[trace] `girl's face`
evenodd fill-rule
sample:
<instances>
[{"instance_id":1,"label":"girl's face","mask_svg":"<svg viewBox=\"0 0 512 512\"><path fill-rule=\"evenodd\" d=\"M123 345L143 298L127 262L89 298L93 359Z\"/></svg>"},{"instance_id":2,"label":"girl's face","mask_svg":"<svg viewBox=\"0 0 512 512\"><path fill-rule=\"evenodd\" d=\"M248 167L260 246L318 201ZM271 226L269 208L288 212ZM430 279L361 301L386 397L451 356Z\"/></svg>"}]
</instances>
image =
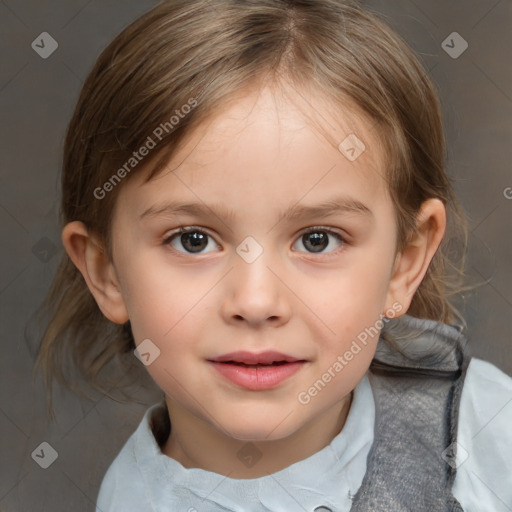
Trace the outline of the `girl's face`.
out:
<instances>
[{"instance_id":1,"label":"girl's face","mask_svg":"<svg viewBox=\"0 0 512 512\"><path fill-rule=\"evenodd\" d=\"M169 163L167 170L146 184L142 175L133 176L121 189L113 218L113 263L136 342L143 345L149 373L166 394L172 422L187 414L239 440L274 440L286 437L344 402L366 372L375 352L382 316L397 316L401 308L390 291L397 238L394 212L384 179L384 155L370 124L350 115L335 116L331 107L313 96L311 106L289 88L290 103L282 94L265 89L228 104L222 113L198 129ZM211 362L223 356L240 362L245 357L226 355L240 350L253 355L256 361L265 350L281 353L275 359L299 360L294 364L243 367L239 364ZM359 150L352 136L343 145L345 154L328 143L294 104L301 103L341 144L352 132L367 148L354 160Z\"/></svg>"}]
</instances>

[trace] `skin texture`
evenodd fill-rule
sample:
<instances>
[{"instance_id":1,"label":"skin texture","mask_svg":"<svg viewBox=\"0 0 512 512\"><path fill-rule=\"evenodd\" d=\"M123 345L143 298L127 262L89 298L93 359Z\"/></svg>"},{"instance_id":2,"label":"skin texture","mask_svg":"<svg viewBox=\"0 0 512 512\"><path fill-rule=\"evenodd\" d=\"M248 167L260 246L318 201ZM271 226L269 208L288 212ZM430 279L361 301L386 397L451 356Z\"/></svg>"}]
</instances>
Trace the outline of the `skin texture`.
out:
<instances>
[{"instance_id":1,"label":"skin texture","mask_svg":"<svg viewBox=\"0 0 512 512\"><path fill-rule=\"evenodd\" d=\"M102 312L111 320L120 324L130 319L136 344L148 338L160 349L160 356L146 369L165 394L173 430L162 451L187 467L198 467L235 478L253 478L278 471L321 450L341 431L350 408L352 392L367 371L379 340L375 335L307 405L297 400L300 393L308 390L350 347L353 339L384 316L404 315L445 232L445 210L439 199L426 200L419 214L419 232L402 254L396 254L396 220L384 179L384 154L370 122L348 110L333 116L333 107L315 95L307 104L295 90L262 88L233 101L193 133L161 174L144 184L145 175L138 173L122 184L113 219L113 262L109 260L96 237L81 222L71 222L63 229L63 242L68 253L82 273ZM223 379L206 360L237 350L256 352L273 349L307 361L299 371L272 390L250 391ZM350 211L292 219L283 218L282 212L301 205L317 205L341 196L359 201L372 211L367 215ZM305 115L305 110L327 128L338 144L351 132L364 142L366 149L353 163L316 131ZM190 253L179 234L169 240L179 227L193 226L208 234L201 253ZM172 200L206 204L211 209L204 215L154 213ZM304 230L316 226L315 233L325 233L326 228L346 239L343 243L330 233L326 247L315 253ZM264 252L249 264L236 251L250 235ZM255 466L246 468L236 454L248 442L262 454ZM233 218L226 218L218 206L232 210Z\"/></svg>"}]
</instances>

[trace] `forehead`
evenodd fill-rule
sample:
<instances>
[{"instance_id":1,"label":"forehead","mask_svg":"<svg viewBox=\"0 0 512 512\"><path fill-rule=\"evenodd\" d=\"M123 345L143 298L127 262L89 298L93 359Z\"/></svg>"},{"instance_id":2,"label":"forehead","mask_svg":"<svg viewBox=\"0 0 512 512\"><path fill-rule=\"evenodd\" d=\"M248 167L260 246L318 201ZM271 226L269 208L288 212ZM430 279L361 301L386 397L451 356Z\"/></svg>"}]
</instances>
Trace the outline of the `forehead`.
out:
<instances>
[{"instance_id":1,"label":"forehead","mask_svg":"<svg viewBox=\"0 0 512 512\"><path fill-rule=\"evenodd\" d=\"M258 195L267 203L279 205L279 199L298 200L307 194L312 201L335 188L345 187L372 202L387 192L384 176L384 158L383 149L371 123L354 105L347 101L343 107L314 92L300 91L291 86L287 88L257 88L245 91L225 104L186 138L162 171L146 183L142 172L129 182L121 194L138 194L138 205L148 207L157 200L178 196L201 201L202 197L214 195L217 201L229 201L234 208L243 206L245 202L233 199L241 194Z\"/></svg>"},{"instance_id":2,"label":"forehead","mask_svg":"<svg viewBox=\"0 0 512 512\"><path fill-rule=\"evenodd\" d=\"M307 149L313 149L313 142L317 147L317 151L330 151L337 159L341 154L350 157L355 156L340 150L340 146L349 136L349 141L341 146L343 150L352 145L350 141L364 141L365 160L367 165L371 163L373 167L382 166L383 149L377 134L373 132L375 123L358 108L351 100L345 99L338 104L314 90L300 90L290 85L286 87L270 87L246 89L213 113L208 120L185 140L173 163L187 159L189 166L200 165L218 156L237 153L237 147L246 154L251 148L256 152L264 147L269 152L301 151L297 143L309 138L312 144L307 144Z\"/></svg>"}]
</instances>

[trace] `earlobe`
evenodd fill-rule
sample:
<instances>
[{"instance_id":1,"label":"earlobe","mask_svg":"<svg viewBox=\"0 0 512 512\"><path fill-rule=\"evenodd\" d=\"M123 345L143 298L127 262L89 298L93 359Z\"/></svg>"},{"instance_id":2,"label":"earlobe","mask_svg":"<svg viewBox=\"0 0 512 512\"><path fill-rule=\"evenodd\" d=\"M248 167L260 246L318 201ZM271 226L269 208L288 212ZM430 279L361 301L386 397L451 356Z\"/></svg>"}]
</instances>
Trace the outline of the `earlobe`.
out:
<instances>
[{"instance_id":1,"label":"earlobe","mask_svg":"<svg viewBox=\"0 0 512 512\"><path fill-rule=\"evenodd\" d=\"M86 226L82 222L74 221L66 224L62 232L62 239L65 250L72 261L81 273L103 314L112 322L120 324L125 323L129 319L127 311L113 264L110 260L107 253L94 235L88 231Z\"/></svg>"},{"instance_id":2,"label":"earlobe","mask_svg":"<svg viewBox=\"0 0 512 512\"><path fill-rule=\"evenodd\" d=\"M398 302L402 307L399 316L406 313L409 308L415 293L421 283L436 252L442 241L446 227L446 210L441 200L433 198L423 202L417 217L417 229L405 248L397 255L394 266L393 273L389 286L386 307L390 308L392 304Z\"/></svg>"}]
</instances>

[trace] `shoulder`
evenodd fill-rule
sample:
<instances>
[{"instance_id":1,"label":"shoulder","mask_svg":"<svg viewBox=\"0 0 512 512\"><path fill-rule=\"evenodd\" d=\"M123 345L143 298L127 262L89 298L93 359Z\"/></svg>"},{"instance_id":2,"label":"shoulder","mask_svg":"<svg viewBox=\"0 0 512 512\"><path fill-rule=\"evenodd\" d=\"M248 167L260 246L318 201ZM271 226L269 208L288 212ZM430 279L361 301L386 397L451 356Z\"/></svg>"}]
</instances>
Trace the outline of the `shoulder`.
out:
<instances>
[{"instance_id":1,"label":"shoulder","mask_svg":"<svg viewBox=\"0 0 512 512\"><path fill-rule=\"evenodd\" d=\"M143 510L152 510L147 497L147 487L145 482L148 470L151 464L147 456L157 445L150 427L151 414L160 406L156 404L148 409L136 430L127 441L106 472L101 484L96 505L96 512L139 512ZM141 461L141 453L145 454L144 461Z\"/></svg>"},{"instance_id":2,"label":"shoulder","mask_svg":"<svg viewBox=\"0 0 512 512\"><path fill-rule=\"evenodd\" d=\"M469 365L462 393L459 415L456 464L457 470L453 491L465 512L480 511L483 502L490 511L512 510L512 435L510 425L512 425L512 378L491 363L473 357Z\"/></svg>"}]
</instances>

